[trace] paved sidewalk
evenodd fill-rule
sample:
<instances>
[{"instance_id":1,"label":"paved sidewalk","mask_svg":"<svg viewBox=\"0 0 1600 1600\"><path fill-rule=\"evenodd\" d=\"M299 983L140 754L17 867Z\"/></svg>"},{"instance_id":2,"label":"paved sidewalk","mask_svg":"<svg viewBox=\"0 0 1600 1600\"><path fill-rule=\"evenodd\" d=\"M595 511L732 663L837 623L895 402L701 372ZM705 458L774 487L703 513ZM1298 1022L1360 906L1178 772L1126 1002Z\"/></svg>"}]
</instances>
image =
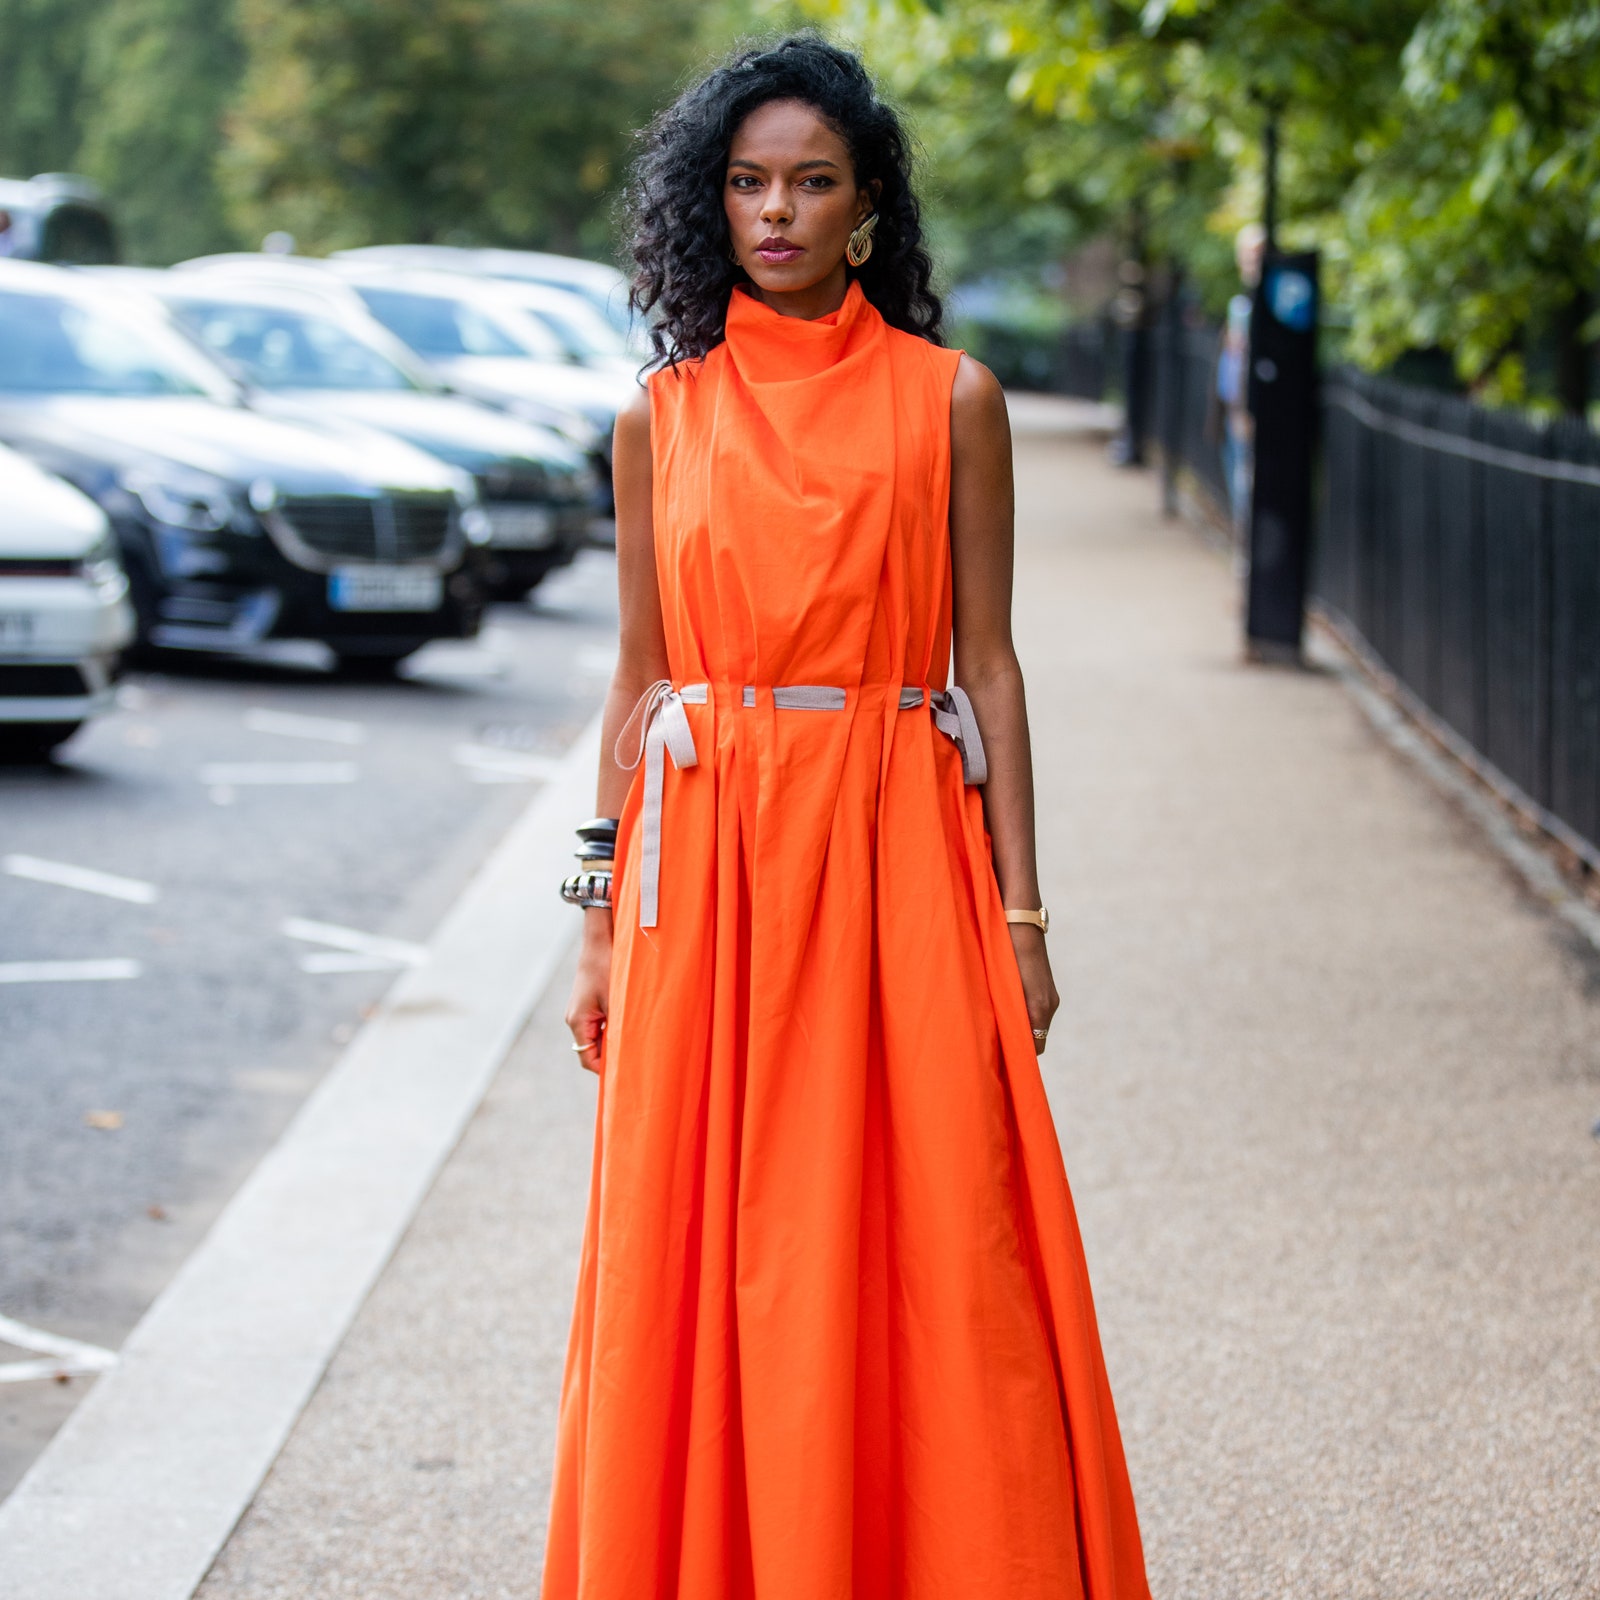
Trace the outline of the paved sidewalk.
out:
<instances>
[{"instance_id":1,"label":"paved sidewalk","mask_svg":"<svg viewBox=\"0 0 1600 1600\"><path fill-rule=\"evenodd\" d=\"M1064 1005L1046 1072L1080 1207L1159 1600L1580 1600L1600 1594L1600 1148L1587 1130L1600 1110L1600 960L1531 899L1473 828L1382 744L1332 676L1240 665L1233 581L1224 562L1183 527L1160 521L1151 477L1113 473L1097 443L1049 436L1050 415L1030 413L1021 444L1018 621L1035 726L1045 890ZM200 1592L208 1600L459 1600L536 1595L559 1375L585 1192L594 1081L575 1067L560 1025L563 969L343 1346L270 1477Z\"/></svg>"}]
</instances>

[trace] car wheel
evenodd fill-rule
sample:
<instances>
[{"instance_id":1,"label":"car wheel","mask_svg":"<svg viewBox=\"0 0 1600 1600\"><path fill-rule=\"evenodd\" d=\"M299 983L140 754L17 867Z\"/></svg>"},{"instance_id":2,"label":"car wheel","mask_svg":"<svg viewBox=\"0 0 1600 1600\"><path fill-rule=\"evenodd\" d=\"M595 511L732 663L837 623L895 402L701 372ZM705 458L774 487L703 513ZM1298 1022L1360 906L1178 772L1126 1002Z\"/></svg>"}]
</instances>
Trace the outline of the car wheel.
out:
<instances>
[{"instance_id":1,"label":"car wheel","mask_svg":"<svg viewBox=\"0 0 1600 1600\"><path fill-rule=\"evenodd\" d=\"M15 762L39 762L48 759L52 752L76 733L83 723L77 721L43 723L17 723L0 725L0 760Z\"/></svg>"}]
</instances>

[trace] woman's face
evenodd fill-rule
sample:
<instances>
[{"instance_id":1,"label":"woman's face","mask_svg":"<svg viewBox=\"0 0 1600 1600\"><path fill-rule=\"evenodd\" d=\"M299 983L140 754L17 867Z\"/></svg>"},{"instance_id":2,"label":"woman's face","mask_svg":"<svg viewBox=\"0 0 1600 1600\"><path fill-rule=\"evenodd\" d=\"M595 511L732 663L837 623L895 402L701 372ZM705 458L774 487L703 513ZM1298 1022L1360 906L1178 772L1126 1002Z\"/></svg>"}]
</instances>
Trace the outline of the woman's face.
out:
<instances>
[{"instance_id":1,"label":"woman's face","mask_svg":"<svg viewBox=\"0 0 1600 1600\"><path fill-rule=\"evenodd\" d=\"M741 123L731 143L723 196L734 256L763 294L794 294L819 288L835 276L840 299L845 287L844 251L851 231L873 211L874 188L858 187L847 144L813 108L796 100L779 100L760 106Z\"/></svg>"}]
</instances>

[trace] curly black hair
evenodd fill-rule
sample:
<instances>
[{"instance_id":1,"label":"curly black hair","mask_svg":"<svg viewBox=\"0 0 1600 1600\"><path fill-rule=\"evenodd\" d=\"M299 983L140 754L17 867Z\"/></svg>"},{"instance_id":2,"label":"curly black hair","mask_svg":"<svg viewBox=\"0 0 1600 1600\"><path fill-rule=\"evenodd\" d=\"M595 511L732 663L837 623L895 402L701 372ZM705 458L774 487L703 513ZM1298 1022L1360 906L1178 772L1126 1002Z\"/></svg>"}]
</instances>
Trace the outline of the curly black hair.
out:
<instances>
[{"instance_id":1,"label":"curly black hair","mask_svg":"<svg viewBox=\"0 0 1600 1600\"><path fill-rule=\"evenodd\" d=\"M939 344L942 306L931 287L932 261L923 244L920 208L911 186L911 144L896 112L880 97L859 57L808 31L785 38L772 46L742 50L714 69L658 116L645 134L624 201L636 271L630 304L652 320L651 335L659 364L698 359L722 341L729 294L745 273L732 261L723 192L732 137L748 115L771 100L796 100L813 107L846 142L859 186L880 182L872 255L855 273L867 298L890 325Z\"/></svg>"}]
</instances>

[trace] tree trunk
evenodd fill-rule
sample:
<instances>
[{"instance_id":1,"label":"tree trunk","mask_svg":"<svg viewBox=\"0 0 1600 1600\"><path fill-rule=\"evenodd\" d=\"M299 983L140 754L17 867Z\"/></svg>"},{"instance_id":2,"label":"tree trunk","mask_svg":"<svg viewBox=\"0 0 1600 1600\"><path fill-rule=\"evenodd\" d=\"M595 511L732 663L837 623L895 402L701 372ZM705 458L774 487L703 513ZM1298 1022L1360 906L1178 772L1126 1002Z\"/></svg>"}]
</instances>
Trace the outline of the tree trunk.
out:
<instances>
[{"instance_id":1,"label":"tree trunk","mask_svg":"<svg viewBox=\"0 0 1600 1600\"><path fill-rule=\"evenodd\" d=\"M1556 353L1555 383L1557 397L1568 415L1580 417L1586 416L1590 395L1591 348L1584 336L1584 326L1593 312L1593 296L1587 288L1578 288L1557 314L1555 327Z\"/></svg>"}]
</instances>

